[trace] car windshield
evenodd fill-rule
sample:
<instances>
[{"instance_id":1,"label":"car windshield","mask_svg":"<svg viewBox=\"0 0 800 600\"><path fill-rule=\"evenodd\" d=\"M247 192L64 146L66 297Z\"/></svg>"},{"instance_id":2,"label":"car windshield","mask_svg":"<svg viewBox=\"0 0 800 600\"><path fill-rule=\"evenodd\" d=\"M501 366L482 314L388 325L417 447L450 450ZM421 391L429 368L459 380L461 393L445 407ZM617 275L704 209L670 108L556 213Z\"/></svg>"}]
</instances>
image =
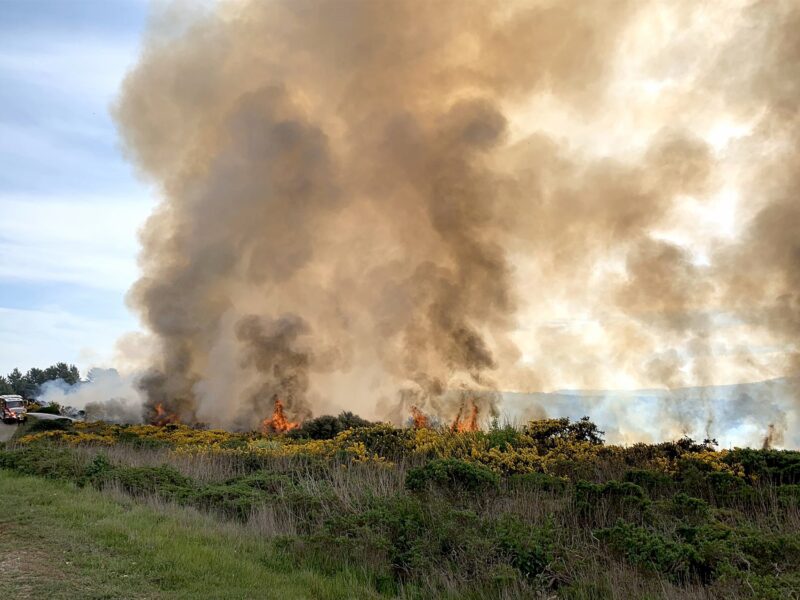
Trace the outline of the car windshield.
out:
<instances>
[{"instance_id":1,"label":"car windshield","mask_svg":"<svg viewBox=\"0 0 800 600\"><path fill-rule=\"evenodd\" d=\"M9 408L19 408L23 406L23 402L19 400L7 400L5 405Z\"/></svg>"}]
</instances>

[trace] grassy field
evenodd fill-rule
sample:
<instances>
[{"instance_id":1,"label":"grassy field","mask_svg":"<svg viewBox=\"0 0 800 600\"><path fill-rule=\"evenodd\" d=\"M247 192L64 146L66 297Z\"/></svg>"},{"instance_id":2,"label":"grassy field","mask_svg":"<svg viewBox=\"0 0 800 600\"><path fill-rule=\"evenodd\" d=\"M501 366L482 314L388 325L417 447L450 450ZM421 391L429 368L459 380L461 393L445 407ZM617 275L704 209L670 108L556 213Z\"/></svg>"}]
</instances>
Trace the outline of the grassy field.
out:
<instances>
[{"instance_id":1,"label":"grassy field","mask_svg":"<svg viewBox=\"0 0 800 600\"><path fill-rule=\"evenodd\" d=\"M237 524L218 520L190 509L134 501L124 496L113 497L90 488L77 488L71 483L17 475L0 470L0 570L3 579L0 585L0 596L7 600L53 598L230 598L321 599L370 598L375 595L344 574L329 576L290 568L269 542L259 539Z\"/></svg>"}]
</instances>

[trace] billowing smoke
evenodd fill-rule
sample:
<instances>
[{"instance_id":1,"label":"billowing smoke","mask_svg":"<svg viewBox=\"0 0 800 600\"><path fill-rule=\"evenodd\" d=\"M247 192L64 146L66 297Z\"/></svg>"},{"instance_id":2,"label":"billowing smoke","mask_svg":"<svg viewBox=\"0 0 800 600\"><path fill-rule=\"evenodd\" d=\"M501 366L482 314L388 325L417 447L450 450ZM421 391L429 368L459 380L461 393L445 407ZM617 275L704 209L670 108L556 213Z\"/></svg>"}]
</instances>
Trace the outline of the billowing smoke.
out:
<instances>
[{"instance_id":1,"label":"billowing smoke","mask_svg":"<svg viewBox=\"0 0 800 600\"><path fill-rule=\"evenodd\" d=\"M64 409L84 410L86 421L102 420L115 423L142 423L142 396L133 378L122 376L114 369L93 368L88 373L87 380L71 385L60 380L49 381L42 385L37 401L47 404L56 403Z\"/></svg>"},{"instance_id":2,"label":"billowing smoke","mask_svg":"<svg viewBox=\"0 0 800 600\"><path fill-rule=\"evenodd\" d=\"M535 391L561 387L666 389L655 410L672 435L700 429L710 437L736 425L736 415L719 409L711 398L680 390L796 374L800 323L800 265L797 242L800 126L800 6L790 0L708 2L532 0L526 2L234 0L154 25L139 64L127 79L115 113L128 152L143 174L157 184L164 199L142 232L141 276L129 296L158 345L142 384L151 412L160 406L183 419L239 428L254 428L280 398L292 418L344 408L402 423L412 405L451 420L475 402L485 416L498 413L499 390ZM792 398L748 398L764 405L761 437L778 440L796 414Z\"/></svg>"}]
</instances>

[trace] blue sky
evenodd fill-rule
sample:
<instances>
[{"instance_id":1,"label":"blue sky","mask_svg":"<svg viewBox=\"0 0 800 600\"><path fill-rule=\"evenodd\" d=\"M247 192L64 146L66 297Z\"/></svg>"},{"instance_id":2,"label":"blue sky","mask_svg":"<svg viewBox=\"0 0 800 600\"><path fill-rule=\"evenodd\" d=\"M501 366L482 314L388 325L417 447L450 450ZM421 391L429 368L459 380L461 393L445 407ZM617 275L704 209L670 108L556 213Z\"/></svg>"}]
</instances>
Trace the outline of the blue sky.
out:
<instances>
[{"instance_id":1,"label":"blue sky","mask_svg":"<svg viewBox=\"0 0 800 600\"><path fill-rule=\"evenodd\" d=\"M116 339L125 332L139 328L136 318L125 306L124 295L136 276L137 231L154 204L154 192L138 178L122 155L117 133L109 112L125 74L136 61L149 6L145 0L0 0L0 255L0 374L16 367L45 366L59 360L77 363L84 373L89 366L110 364Z\"/></svg>"}]
</instances>

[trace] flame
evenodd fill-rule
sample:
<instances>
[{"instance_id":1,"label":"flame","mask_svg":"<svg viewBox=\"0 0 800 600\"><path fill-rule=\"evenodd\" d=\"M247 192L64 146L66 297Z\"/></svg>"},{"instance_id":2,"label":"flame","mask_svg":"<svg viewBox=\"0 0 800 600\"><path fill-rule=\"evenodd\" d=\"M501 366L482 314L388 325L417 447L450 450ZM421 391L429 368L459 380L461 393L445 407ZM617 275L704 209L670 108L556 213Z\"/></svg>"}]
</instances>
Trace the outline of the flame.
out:
<instances>
[{"instance_id":1,"label":"flame","mask_svg":"<svg viewBox=\"0 0 800 600\"><path fill-rule=\"evenodd\" d=\"M264 434L273 433L283 433L297 428L301 425L297 422L288 421L284 413L284 406L280 399L276 398L275 400L273 413L270 418L265 418L262 422L262 431Z\"/></svg>"},{"instance_id":2,"label":"flame","mask_svg":"<svg viewBox=\"0 0 800 600\"><path fill-rule=\"evenodd\" d=\"M463 404L459 409L458 413L451 426L451 430L455 432L470 432L478 430L478 422L479 410L475 403L471 401L471 407L469 415L466 419L462 420L462 416L464 408Z\"/></svg>"},{"instance_id":3,"label":"flame","mask_svg":"<svg viewBox=\"0 0 800 600\"><path fill-rule=\"evenodd\" d=\"M167 412L161 403L159 403L154 407L155 413L151 420L152 425L163 426L180 422L177 414Z\"/></svg>"},{"instance_id":4,"label":"flame","mask_svg":"<svg viewBox=\"0 0 800 600\"><path fill-rule=\"evenodd\" d=\"M413 422L413 426L416 428L429 428L429 421L427 416L415 406L411 406L411 414Z\"/></svg>"}]
</instances>

